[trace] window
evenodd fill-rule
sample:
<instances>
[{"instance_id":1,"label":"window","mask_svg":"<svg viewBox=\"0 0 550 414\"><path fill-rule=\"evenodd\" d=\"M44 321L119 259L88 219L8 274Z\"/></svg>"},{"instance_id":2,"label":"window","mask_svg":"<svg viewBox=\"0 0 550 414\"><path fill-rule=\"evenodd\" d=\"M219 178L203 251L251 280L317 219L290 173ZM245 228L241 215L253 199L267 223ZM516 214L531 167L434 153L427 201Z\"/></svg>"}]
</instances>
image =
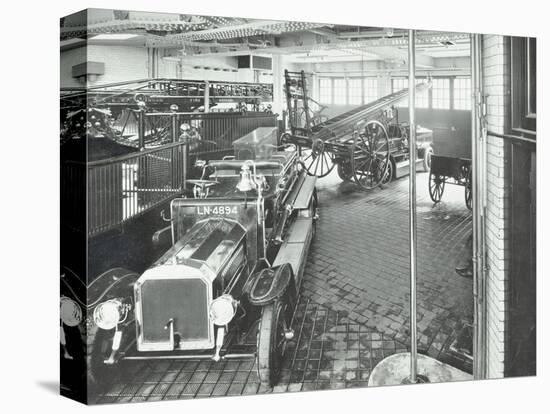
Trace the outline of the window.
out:
<instances>
[{"instance_id":1,"label":"window","mask_svg":"<svg viewBox=\"0 0 550 414\"><path fill-rule=\"evenodd\" d=\"M365 78L364 81L364 100L365 104L373 101L377 99L378 99L378 80L375 78Z\"/></svg>"},{"instance_id":2,"label":"window","mask_svg":"<svg viewBox=\"0 0 550 414\"><path fill-rule=\"evenodd\" d=\"M392 79L392 93L394 93L406 88L408 88L408 79L404 78L394 78L396 79ZM401 107L407 107L408 105L408 98L405 98L398 102L396 106Z\"/></svg>"},{"instance_id":3,"label":"window","mask_svg":"<svg viewBox=\"0 0 550 414\"><path fill-rule=\"evenodd\" d=\"M341 78L343 79L334 79L334 86L333 84L334 92L334 104L341 105L345 105L346 103L346 96L347 92L346 83L346 79Z\"/></svg>"},{"instance_id":4,"label":"window","mask_svg":"<svg viewBox=\"0 0 550 414\"><path fill-rule=\"evenodd\" d=\"M531 134L536 134L536 38L516 37L510 37L510 44L511 49L510 54L511 69L510 72L511 94L511 127L514 132L520 134L526 133Z\"/></svg>"},{"instance_id":5,"label":"window","mask_svg":"<svg viewBox=\"0 0 550 414\"><path fill-rule=\"evenodd\" d=\"M429 90L425 90L422 92L416 92L415 99L416 108L429 108ZM392 93L397 92L405 88L408 88L408 78L396 78L392 80ZM400 101L396 106L403 107L408 107L408 97ZM417 84L425 81L425 79L417 78Z\"/></svg>"},{"instance_id":6,"label":"window","mask_svg":"<svg viewBox=\"0 0 550 414\"><path fill-rule=\"evenodd\" d=\"M430 92L427 88L422 91L416 91L415 98L415 107L418 108L429 108L429 96ZM422 78L417 78L416 80L416 84L426 82L426 79Z\"/></svg>"},{"instance_id":7,"label":"window","mask_svg":"<svg viewBox=\"0 0 550 414\"><path fill-rule=\"evenodd\" d=\"M432 80L432 91L431 89L432 97L432 108L437 109L450 109L450 79L445 79L437 78Z\"/></svg>"},{"instance_id":8,"label":"window","mask_svg":"<svg viewBox=\"0 0 550 414\"><path fill-rule=\"evenodd\" d=\"M320 102L326 104L330 104L332 101L332 80L329 78L320 78L319 88Z\"/></svg>"},{"instance_id":9,"label":"window","mask_svg":"<svg viewBox=\"0 0 550 414\"><path fill-rule=\"evenodd\" d=\"M349 104L356 105L358 105L362 103L361 97L362 87L361 83L362 79L360 78L352 78L348 80L349 96Z\"/></svg>"},{"instance_id":10,"label":"window","mask_svg":"<svg viewBox=\"0 0 550 414\"><path fill-rule=\"evenodd\" d=\"M453 84L453 101L454 109L463 110L471 110L471 78L455 78Z\"/></svg>"}]
</instances>

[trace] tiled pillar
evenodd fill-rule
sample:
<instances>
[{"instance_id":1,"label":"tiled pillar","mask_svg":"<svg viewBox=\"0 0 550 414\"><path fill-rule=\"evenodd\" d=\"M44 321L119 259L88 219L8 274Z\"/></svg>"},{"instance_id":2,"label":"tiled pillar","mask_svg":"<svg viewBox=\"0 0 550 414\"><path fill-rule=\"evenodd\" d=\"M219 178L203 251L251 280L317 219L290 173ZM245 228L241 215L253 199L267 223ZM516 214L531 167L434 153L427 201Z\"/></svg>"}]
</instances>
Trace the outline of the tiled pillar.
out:
<instances>
[{"instance_id":1,"label":"tiled pillar","mask_svg":"<svg viewBox=\"0 0 550 414\"><path fill-rule=\"evenodd\" d=\"M509 164L509 156L503 139L488 136L487 141L487 207L486 216L487 276L487 378L499 378L504 377L506 333L505 327L508 307L507 289L510 262L508 229L509 225L508 204L510 191ZM509 54L505 36L485 35L483 39L483 85L487 106L487 129L500 134L505 133L509 98L508 62Z\"/></svg>"}]
</instances>

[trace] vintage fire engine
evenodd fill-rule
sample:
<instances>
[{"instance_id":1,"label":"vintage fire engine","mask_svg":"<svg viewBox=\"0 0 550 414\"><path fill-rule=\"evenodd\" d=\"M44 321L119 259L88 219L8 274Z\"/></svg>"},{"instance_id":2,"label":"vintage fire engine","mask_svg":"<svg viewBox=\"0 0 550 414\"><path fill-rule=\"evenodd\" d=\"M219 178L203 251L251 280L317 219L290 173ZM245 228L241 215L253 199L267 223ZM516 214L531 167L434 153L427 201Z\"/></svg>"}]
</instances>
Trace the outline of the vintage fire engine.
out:
<instances>
[{"instance_id":1,"label":"vintage fire engine","mask_svg":"<svg viewBox=\"0 0 550 414\"><path fill-rule=\"evenodd\" d=\"M207 358L215 361L234 358L256 358L261 383L273 385L277 382L285 349L294 335L291 322L309 248L314 235L317 212L316 178L308 175L299 160L296 151L277 147L276 128L259 128L234 142L235 155L221 160L203 162L201 179L187 181L192 187L193 197L174 199L171 203L171 225L154 233L153 243L162 243L167 239L173 245L142 275L120 268L110 270L94 280L88 287L88 379L99 385L109 380L117 363L123 359L184 359ZM76 326L79 303L68 303L70 297L64 297L66 325Z\"/></svg>"}]
</instances>

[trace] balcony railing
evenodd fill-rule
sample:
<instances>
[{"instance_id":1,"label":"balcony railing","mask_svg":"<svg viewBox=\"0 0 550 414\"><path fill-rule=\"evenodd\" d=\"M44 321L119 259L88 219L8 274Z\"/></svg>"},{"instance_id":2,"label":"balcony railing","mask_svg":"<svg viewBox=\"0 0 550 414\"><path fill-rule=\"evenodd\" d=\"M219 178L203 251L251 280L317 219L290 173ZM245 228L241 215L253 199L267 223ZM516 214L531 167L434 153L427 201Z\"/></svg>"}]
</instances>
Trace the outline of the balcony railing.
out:
<instances>
[{"instance_id":1,"label":"balcony railing","mask_svg":"<svg viewBox=\"0 0 550 414\"><path fill-rule=\"evenodd\" d=\"M213 159L232 150L233 141L259 127L266 126L276 126L277 120L276 116L271 114L193 114L171 113L143 113L141 127L138 133L143 137L147 136L144 132L153 125L163 130L165 135L160 141L169 143L150 148L145 148L135 153L86 163L63 161L61 167L62 180L61 201L65 204L63 222L92 236L114 228L166 202L182 193L190 158ZM180 140L180 126L183 122L193 126L200 135L199 145L187 146L185 141ZM82 220L83 216L78 210L87 205L87 220ZM87 186L87 191L82 190L81 186Z\"/></svg>"}]
</instances>

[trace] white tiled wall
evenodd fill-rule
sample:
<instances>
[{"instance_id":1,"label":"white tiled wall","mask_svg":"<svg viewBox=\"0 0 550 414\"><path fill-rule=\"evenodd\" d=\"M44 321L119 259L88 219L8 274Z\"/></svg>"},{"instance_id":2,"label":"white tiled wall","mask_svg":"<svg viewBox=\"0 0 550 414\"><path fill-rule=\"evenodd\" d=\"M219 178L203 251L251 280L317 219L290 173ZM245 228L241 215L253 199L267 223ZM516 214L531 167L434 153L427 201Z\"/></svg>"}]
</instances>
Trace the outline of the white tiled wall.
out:
<instances>
[{"instance_id":1,"label":"white tiled wall","mask_svg":"<svg viewBox=\"0 0 550 414\"><path fill-rule=\"evenodd\" d=\"M488 269L487 292L488 330L487 334L488 358L488 378L500 378L504 376L504 361L506 338L505 322L507 310L507 290L509 262L508 217L509 210L508 205L510 181L508 175L508 162L503 140L489 135L487 142L487 192L486 233ZM484 35L483 40L483 69L484 91L486 95L488 130L500 133L505 132L505 128L507 116L507 102L509 98L509 89L507 73L507 64L509 56L504 37L495 35Z\"/></svg>"}]
</instances>

